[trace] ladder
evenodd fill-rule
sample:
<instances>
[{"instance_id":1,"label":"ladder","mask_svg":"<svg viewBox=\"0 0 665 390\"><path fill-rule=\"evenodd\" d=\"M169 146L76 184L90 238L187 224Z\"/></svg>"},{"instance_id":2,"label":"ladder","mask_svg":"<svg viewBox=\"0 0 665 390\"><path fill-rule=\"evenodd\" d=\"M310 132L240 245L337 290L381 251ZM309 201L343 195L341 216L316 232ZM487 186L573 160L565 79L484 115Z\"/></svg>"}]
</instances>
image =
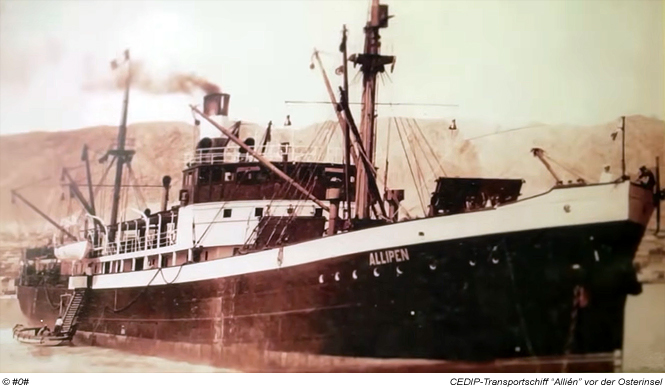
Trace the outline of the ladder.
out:
<instances>
[{"instance_id":1,"label":"ladder","mask_svg":"<svg viewBox=\"0 0 665 390\"><path fill-rule=\"evenodd\" d=\"M60 332L65 334L70 332L73 326L76 321L81 310L86 293L86 289L76 289L72 298L66 310L65 315L63 319L63 323L62 328Z\"/></svg>"}]
</instances>

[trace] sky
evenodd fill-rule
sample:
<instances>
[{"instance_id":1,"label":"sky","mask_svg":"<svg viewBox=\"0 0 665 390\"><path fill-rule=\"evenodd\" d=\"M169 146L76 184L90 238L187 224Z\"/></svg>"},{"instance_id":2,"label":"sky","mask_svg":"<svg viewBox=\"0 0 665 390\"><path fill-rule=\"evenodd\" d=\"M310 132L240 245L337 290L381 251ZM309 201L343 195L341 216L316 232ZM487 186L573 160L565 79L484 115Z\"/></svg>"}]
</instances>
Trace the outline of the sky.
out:
<instances>
[{"instance_id":1,"label":"sky","mask_svg":"<svg viewBox=\"0 0 665 390\"><path fill-rule=\"evenodd\" d=\"M265 125L270 120L280 125L289 114L294 127L336 118L330 106L321 104L289 104L285 101L327 101L327 95L319 68L309 69L313 49L318 48L334 87L342 82L333 72L342 59L338 49L343 23L349 28L349 53L360 52L363 44L362 28L368 16L369 0L227 1L59 1L0 0L0 134L64 130L100 125L119 125L122 105L122 91L91 87L114 77L109 62L128 48L133 60L140 61L156 80L175 73L195 74L219 85L224 92L231 94L230 117ZM665 117L664 9L662 0L602 0L496 1L386 0L394 17L382 32L382 53L397 56L394 72L383 76L379 85L379 103L448 104L453 106L381 106L378 115L468 119L497 124L504 128L534 123L590 125L612 121L623 115L641 114L661 119ZM174 121L194 122L188 104L200 104L204 93L178 94L155 94L133 89L130 98L129 122ZM358 69L351 68L351 101L360 100L361 84Z\"/></svg>"}]
</instances>

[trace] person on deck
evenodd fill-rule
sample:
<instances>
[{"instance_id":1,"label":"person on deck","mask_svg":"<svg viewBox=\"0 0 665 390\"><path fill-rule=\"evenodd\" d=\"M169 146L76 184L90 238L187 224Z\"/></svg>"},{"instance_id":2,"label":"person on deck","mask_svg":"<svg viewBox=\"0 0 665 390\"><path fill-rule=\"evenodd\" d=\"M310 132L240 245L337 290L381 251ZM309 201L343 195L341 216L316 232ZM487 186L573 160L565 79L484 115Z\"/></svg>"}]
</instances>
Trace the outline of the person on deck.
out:
<instances>
[{"instance_id":1,"label":"person on deck","mask_svg":"<svg viewBox=\"0 0 665 390\"><path fill-rule=\"evenodd\" d=\"M643 165L640 169L640 174L638 178L638 181L643 187L653 191L654 188L656 184L656 182L654 174L648 169L644 166Z\"/></svg>"},{"instance_id":2,"label":"person on deck","mask_svg":"<svg viewBox=\"0 0 665 390\"><path fill-rule=\"evenodd\" d=\"M37 334L39 336L46 336L50 335L50 331L47 325L45 325L40 329L39 330Z\"/></svg>"},{"instance_id":3,"label":"person on deck","mask_svg":"<svg viewBox=\"0 0 665 390\"><path fill-rule=\"evenodd\" d=\"M91 287L92 283L92 276L93 274L92 269L92 265L89 263L88 262L85 272L87 281L86 282L86 287L89 288Z\"/></svg>"},{"instance_id":4,"label":"person on deck","mask_svg":"<svg viewBox=\"0 0 665 390\"><path fill-rule=\"evenodd\" d=\"M61 317L58 317L55 322L54 330L54 334L58 335L59 334L61 330L63 325L63 321Z\"/></svg>"}]
</instances>

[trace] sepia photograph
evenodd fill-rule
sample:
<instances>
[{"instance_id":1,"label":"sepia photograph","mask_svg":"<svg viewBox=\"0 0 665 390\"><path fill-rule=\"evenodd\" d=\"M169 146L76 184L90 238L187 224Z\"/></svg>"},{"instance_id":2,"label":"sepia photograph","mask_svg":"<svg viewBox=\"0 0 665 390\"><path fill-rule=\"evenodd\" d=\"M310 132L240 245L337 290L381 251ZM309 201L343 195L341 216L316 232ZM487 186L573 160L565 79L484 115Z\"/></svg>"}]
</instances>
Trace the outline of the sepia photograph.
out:
<instances>
[{"instance_id":1,"label":"sepia photograph","mask_svg":"<svg viewBox=\"0 0 665 390\"><path fill-rule=\"evenodd\" d=\"M28 385L29 374L78 373L358 373L521 374L534 373L627 375L661 385L665 362L665 0L95 0L0 0L0 368L4 385Z\"/></svg>"}]
</instances>

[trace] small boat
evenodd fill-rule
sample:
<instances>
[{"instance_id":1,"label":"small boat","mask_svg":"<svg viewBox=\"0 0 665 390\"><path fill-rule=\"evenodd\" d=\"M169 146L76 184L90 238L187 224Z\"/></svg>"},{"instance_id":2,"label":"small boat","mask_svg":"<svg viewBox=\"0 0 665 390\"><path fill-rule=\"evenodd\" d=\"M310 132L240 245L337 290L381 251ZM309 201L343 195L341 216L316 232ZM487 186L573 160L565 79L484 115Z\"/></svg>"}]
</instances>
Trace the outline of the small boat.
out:
<instances>
[{"instance_id":1,"label":"small boat","mask_svg":"<svg viewBox=\"0 0 665 390\"><path fill-rule=\"evenodd\" d=\"M48 330L44 331L45 327L34 327L30 328L26 327L21 324L18 324L13 327L13 337L22 343L43 346L58 346L69 343L73 337L74 332L64 333L56 335L52 334Z\"/></svg>"}]
</instances>

